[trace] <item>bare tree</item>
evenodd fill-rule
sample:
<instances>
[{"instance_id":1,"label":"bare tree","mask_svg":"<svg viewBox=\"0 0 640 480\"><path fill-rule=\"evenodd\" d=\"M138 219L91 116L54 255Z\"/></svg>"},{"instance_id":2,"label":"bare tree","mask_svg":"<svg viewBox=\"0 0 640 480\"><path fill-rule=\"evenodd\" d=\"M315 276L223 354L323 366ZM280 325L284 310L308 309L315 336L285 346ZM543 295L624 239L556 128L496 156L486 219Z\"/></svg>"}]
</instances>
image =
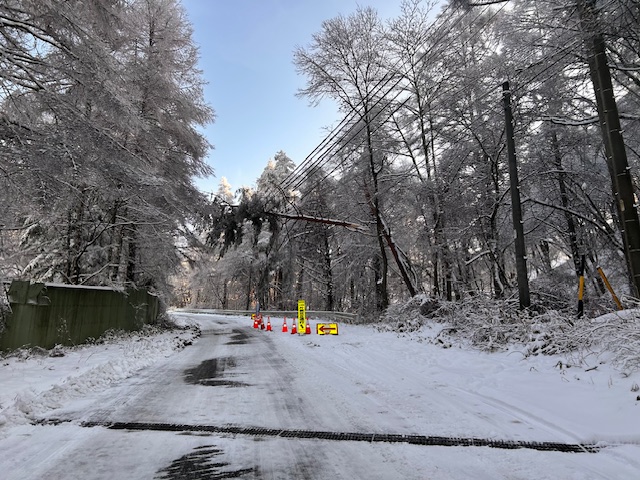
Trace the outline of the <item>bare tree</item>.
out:
<instances>
[{"instance_id":1,"label":"bare tree","mask_svg":"<svg viewBox=\"0 0 640 480\"><path fill-rule=\"evenodd\" d=\"M22 203L19 220L26 225L21 248L30 269L24 272L37 278L74 283L152 285L165 289L167 276L179 262L174 239L188 223L194 205L205 200L192 184L192 177L210 171L203 159L209 145L195 127L212 120L212 110L203 102L201 73L196 69L197 51L191 40L191 31L181 6L173 0L63 2L11 0L0 5L0 44L4 52L1 68L3 113L0 117L0 131L8 148L0 153L3 180L16 199L26 191L31 201Z\"/></svg>"}]
</instances>

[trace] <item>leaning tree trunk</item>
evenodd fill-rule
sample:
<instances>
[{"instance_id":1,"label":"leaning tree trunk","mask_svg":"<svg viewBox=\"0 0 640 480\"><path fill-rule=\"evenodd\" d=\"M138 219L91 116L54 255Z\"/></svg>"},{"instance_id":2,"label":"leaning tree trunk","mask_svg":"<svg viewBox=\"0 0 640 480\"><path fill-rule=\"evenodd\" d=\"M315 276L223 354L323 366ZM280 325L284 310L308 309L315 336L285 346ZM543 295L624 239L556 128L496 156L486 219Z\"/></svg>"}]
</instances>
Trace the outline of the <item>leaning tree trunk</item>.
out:
<instances>
[{"instance_id":1,"label":"leaning tree trunk","mask_svg":"<svg viewBox=\"0 0 640 480\"><path fill-rule=\"evenodd\" d=\"M612 181L612 188L619 215L630 280L630 291L636 297L640 296L640 223L637 213L632 179L629 168L611 76L607 61L605 40L600 28L595 0L577 0L577 4L586 45L590 53L589 60L589 70L595 94L601 130Z\"/></svg>"}]
</instances>

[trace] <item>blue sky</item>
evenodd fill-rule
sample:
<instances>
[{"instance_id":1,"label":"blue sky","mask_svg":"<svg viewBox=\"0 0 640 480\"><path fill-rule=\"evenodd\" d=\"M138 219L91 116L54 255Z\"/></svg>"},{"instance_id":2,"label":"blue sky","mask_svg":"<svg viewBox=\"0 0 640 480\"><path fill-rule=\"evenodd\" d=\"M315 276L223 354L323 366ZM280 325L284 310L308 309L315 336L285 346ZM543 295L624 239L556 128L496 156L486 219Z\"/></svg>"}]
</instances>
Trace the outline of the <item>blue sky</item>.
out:
<instances>
[{"instance_id":1,"label":"blue sky","mask_svg":"<svg viewBox=\"0 0 640 480\"><path fill-rule=\"evenodd\" d=\"M216 121L205 129L205 134L214 148L209 154L208 163L216 170L213 178L196 180L196 185L205 192L216 192L221 178L226 177L233 189L254 185L270 159L281 149L295 162L300 163L329 134L327 129L341 120L332 101L325 101L316 107L310 107L307 99L295 97L297 90L305 85L306 79L296 73L292 60L294 47L310 45L312 34L320 32L322 21L354 12L358 5L375 7L382 19L395 18L400 12L400 0L182 0L194 29L193 37L200 50L200 67L206 80L205 99L216 111Z\"/></svg>"}]
</instances>

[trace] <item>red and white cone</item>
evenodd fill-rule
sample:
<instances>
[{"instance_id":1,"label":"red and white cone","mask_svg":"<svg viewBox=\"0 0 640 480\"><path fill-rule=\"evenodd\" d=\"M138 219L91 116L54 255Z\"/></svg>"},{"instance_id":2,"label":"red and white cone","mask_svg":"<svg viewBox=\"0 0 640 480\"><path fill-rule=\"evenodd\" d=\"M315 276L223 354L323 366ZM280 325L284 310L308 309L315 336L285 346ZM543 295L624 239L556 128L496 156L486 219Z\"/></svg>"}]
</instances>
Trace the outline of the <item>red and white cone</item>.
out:
<instances>
[{"instance_id":1,"label":"red and white cone","mask_svg":"<svg viewBox=\"0 0 640 480\"><path fill-rule=\"evenodd\" d=\"M282 328L282 332L284 333L288 333L288 329L286 321L286 317L284 317L284 320Z\"/></svg>"},{"instance_id":2,"label":"red and white cone","mask_svg":"<svg viewBox=\"0 0 640 480\"><path fill-rule=\"evenodd\" d=\"M258 328L259 328L258 320L257 317L254 317L254 321L253 328L257 329Z\"/></svg>"},{"instance_id":3,"label":"red and white cone","mask_svg":"<svg viewBox=\"0 0 640 480\"><path fill-rule=\"evenodd\" d=\"M306 325L305 330L305 334L311 334L311 330L310 325L308 318L304 320Z\"/></svg>"},{"instance_id":4,"label":"red and white cone","mask_svg":"<svg viewBox=\"0 0 640 480\"><path fill-rule=\"evenodd\" d=\"M291 334L297 334L297 323L294 319L292 322L292 325Z\"/></svg>"},{"instance_id":5,"label":"red and white cone","mask_svg":"<svg viewBox=\"0 0 640 480\"><path fill-rule=\"evenodd\" d=\"M272 325L271 327L270 317L268 317L266 328L266 331L272 331Z\"/></svg>"}]
</instances>

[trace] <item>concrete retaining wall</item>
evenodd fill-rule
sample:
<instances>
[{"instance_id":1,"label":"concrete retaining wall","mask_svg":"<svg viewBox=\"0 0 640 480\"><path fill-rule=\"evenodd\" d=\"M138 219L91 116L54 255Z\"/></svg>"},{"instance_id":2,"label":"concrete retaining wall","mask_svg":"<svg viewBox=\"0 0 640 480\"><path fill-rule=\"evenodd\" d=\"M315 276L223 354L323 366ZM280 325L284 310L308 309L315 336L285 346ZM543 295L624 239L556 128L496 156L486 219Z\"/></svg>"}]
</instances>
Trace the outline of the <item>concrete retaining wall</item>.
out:
<instances>
[{"instance_id":1,"label":"concrete retaining wall","mask_svg":"<svg viewBox=\"0 0 640 480\"><path fill-rule=\"evenodd\" d=\"M58 344L69 345L80 344L91 338L97 338L110 329L130 331L139 329L145 324L155 323L160 311L160 303L157 297L144 290L131 290L121 291L105 287L90 287L53 284L32 283L23 281L13 281L7 294L12 312L0 337L0 350L10 350L26 346L38 346L49 349Z\"/></svg>"}]
</instances>

